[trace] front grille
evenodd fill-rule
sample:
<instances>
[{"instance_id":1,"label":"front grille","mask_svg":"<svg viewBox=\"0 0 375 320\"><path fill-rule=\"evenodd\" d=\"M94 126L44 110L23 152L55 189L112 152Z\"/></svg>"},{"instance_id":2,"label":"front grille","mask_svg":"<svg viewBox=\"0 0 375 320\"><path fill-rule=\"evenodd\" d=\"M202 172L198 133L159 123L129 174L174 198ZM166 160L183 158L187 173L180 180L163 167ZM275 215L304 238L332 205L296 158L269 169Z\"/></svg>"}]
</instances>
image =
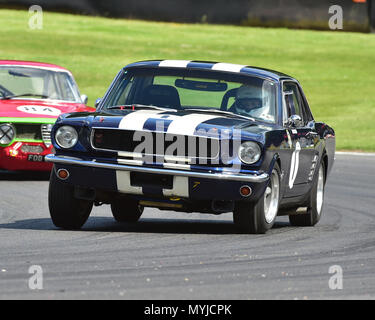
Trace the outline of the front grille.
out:
<instances>
[{"instance_id":1,"label":"front grille","mask_svg":"<svg viewBox=\"0 0 375 320\"><path fill-rule=\"evenodd\" d=\"M130 157L140 155L152 155L166 157L172 157L190 159L206 159L210 160L217 159L219 155L219 139L203 137L178 135L165 133L157 133L149 131L137 131L127 130L105 129L97 128L92 131L91 139L92 145L95 149L107 151L114 151L121 152ZM138 154L138 149L142 150Z\"/></svg>"},{"instance_id":2,"label":"front grille","mask_svg":"<svg viewBox=\"0 0 375 320\"><path fill-rule=\"evenodd\" d=\"M15 127L16 135L17 140L35 140L40 141L42 140L45 144L47 148L51 146L51 136L52 124L38 124L18 123L14 123L13 126Z\"/></svg>"},{"instance_id":3,"label":"front grille","mask_svg":"<svg viewBox=\"0 0 375 320\"><path fill-rule=\"evenodd\" d=\"M51 145L51 136L52 124L42 124L41 127L41 131L42 139L47 148L49 148Z\"/></svg>"},{"instance_id":4,"label":"front grille","mask_svg":"<svg viewBox=\"0 0 375 320\"><path fill-rule=\"evenodd\" d=\"M17 139L24 140L42 140L42 134L40 128L40 124L31 124L15 123L17 124L13 124L16 130L16 135Z\"/></svg>"}]
</instances>

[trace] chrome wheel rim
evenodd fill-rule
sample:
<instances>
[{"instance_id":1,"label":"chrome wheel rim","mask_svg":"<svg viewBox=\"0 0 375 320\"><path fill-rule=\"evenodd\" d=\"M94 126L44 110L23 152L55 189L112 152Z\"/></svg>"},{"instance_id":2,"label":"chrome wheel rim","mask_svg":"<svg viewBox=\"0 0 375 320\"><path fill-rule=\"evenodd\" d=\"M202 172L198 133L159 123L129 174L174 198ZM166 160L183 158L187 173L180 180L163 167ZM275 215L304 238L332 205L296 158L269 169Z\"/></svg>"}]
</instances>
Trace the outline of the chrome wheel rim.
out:
<instances>
[{"instance_id":1,"label":"chrome wheel rim","mask_svg":"<svg viewBox=\"0 0 375 320\"><path fill-rule=\"evenodd\" d=\"M278 174L276 170L273 170L272 174L271 175L270 182L266 189L264 197L264 207L265 219L267 223L272 223L275 218L277 214L279 202L279 193L280 183Z\"/></svg>"},{"instance_id":2,"label":"chrome wheel rim","mask_svg":"<svg viewBox=\"0 0 375 320\"><path fill-rule=\"evenodd\" d=\"M323 165L321 164L319 169L317 187L317 193L316 202L318 215L320 215L322 210L323 205L324 191L324 172Z\"/></svg>"}]
</instances>

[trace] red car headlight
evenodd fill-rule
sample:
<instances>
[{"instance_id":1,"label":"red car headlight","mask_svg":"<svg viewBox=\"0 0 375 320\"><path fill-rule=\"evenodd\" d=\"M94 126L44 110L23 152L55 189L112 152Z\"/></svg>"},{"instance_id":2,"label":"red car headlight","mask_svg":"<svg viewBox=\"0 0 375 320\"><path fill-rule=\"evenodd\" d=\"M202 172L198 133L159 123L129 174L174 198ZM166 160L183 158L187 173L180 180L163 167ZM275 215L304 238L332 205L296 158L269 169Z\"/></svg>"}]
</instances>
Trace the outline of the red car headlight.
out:
<instances>
[{"instance_id":1,"label":"red car headlight","mask_svg":"<svg viewBox=\"0 0 375 320\"><path fill-rule=\"evenodd\" d=\"M1 124L0 127L0 144L2 145L6 145L10 144L13 140L16 132L14 127L10 124Z\"/></svg>"}]
</instances>

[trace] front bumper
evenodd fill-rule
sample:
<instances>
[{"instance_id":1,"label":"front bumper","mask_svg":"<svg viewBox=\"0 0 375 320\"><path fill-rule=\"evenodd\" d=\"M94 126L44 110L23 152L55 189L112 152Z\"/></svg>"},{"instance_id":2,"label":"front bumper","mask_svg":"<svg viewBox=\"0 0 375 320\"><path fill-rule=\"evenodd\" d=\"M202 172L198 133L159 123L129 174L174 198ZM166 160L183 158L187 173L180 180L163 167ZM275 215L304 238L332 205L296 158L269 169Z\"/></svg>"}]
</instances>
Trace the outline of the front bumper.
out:
<instances>
[{"instance_id":1,"label":"front bumper","mask_svg":"<svg viewBox=\"0 0 375 320\"><path fill-rule=\"evenodd\" d=\"M238 200L254 200L258 199L264 190L269 178L267 173L255 173L250 174L240 173L207 172L141 166L98 162L94 160L87 160L65 156L51 155L46 156L45 160L55 164L56 170L65 169L69 171L69 176L64 182L77 186L112 191L125 194L150 196L163 198L178 197L194 200L207 200L212 199L237 201ZM155 180L152 185L132 185L131 176L132 173L139 173L155 175ZM159 187L157 179L159 179L160 175L173 177L173 187L165 188ZM252 190L251 196L245 198L239 194L239 189L245 185L249 186Z\"/></svg>"},{"instance_id":2,"label":"front bumper","mask_svg":"<svg viewBox=\"0 0 375 320\"><path fill-rule=\"evenodd\" d=\"M123 171L140 172L154 174L161 174L177 176L181 176L195 178L201 178L219 180L225 180L246 182L259 183L268 181L269 177L268 173L254 174L249 175L240 173L234 174L202 172L184 170L170 169L162 168L164 169L147 167L126 165L104 163L100 163L95 161L89 161L76 158L61 156L57 156L53 154L46 156L45 161L60 164L75 165L96 168L109 169Z\"/></svg>"},{"instance_id":3,"label":"front bumper","mask_svg":"<svg viewBox=\"0 0 375 320\"><path fill-rule=\"evenodd\" d=\"M16 142L11 145L6 147L0 147L0 169L11 171L50 171L52 168L52 164L44 161L45 156L53 152L53 146L46 147L44 143L40 142ZM21 151L23 145L32 146L37 146L41 148L42 152L38 153L29 153ZM30 161L29 158L30 155L35 156L34 159L43 161Z\"/></svg>"}]
</instances>

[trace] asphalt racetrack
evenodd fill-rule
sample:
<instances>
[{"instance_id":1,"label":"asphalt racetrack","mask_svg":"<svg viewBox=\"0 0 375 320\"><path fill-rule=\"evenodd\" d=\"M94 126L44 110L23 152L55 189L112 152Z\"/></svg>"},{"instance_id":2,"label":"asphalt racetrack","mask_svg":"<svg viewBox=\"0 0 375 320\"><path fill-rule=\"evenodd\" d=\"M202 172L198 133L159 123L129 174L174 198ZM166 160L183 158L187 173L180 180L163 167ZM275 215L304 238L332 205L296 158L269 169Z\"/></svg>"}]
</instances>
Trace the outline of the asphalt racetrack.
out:
<instances>
[{"instance_id":1,"label":"asphalt racetrack","mask_svg":"<svg viewBox=\"0 0 375 320\"><path fill-rule=\"evenodd\" d=\"M336 163L327 184L323 218L317 226L312 228L290 227L287 217L280 217L272 230L265 235L247 235L238 233L233 224L231 214L218 216L164 212L154 209L146 209L141 221L134 225L116 223L112 217L109 206L94 208L91 216L81 231L65 231L56 229L50 220L47 203L48 178L38 175L26 176L0 173L0 299L354 299L375 299L375 156L336 155ZM35 264L42 272L42 288L33 290L29 288L30 278L35 274L28 269ZM332 277L340 276L340 267L342 271L342 288L332 289Z\"/></svg>"}]
</instances>

